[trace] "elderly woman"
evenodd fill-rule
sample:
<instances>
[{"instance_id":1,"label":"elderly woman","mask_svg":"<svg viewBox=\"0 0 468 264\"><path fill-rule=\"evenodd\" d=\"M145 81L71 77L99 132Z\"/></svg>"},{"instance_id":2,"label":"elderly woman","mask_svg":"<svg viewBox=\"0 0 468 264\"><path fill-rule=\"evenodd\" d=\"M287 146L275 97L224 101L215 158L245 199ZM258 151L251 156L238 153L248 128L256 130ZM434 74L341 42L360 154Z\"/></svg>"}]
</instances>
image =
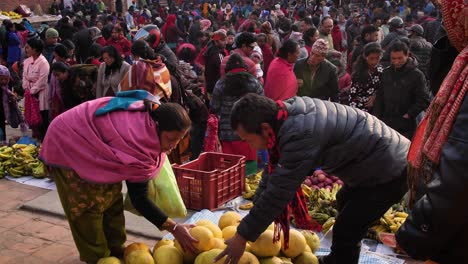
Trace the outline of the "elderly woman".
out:
<instances>
[{"instance_id":1,"label":"elderly woman","mask_svg":"<svg viewBox=\"0 0 468 264\"><path fill-rule=\"evenodd\" d=\"M226 153L245 156L247 161L246 167L247 169L247 174L256 173L256 162L257 156L255 150L249 146L246 142L241 140L231 127L230 122L230 114L234 103L248 93L254 93L263 95L263 90L262 86L256 77L247 72L247 67L240 54L232 54L229 59L226 66L226 76L218 81L215 86L210 104L211 111L215 114L219 116L219 137L224 153Z\"/></svg>"},{"instance_id":2,"label":"elderly woman","mask_svg":"<svg viewBox=\"0 0 468 264\"><path fill-rule=\"evenodd\" d=\"M60 199L69 223L74 240L82 261L95 264L100 258L111 256L121 257L126 240L125 223L123 210L122 181L126 182L130 199L136 210L152 223L160 229L170 231L185 250L195 251L192 243L196 241L188 232L190 225L180 224L169 218L152 202L148 199L148 181L157 176L166 158L166 153L171 151L189 130L190 124L189 116L181 106L170 103L159 105L157 98L143 90L118 93L117 97L104 97L80 105L64 113L53 120L41 148L40 158L50 167L50 172L55 181Z\"/></svg>"},{"instance_id":3,"label":"elderly woman","mask_svg":"<svg viewBox=\"0 0 468 264\"><path fill-rule=\"evenodd\" d=\"M44 47L44 43L39 39L30 39L25 48L27 59L24 60L23 69L23 75L22 84L25 91L25 118L27 123L33 131L33 136L40 139L44 137L48 126L49 114L49 105L47 93L48 91L48 79L50 66L46 58L42 54Z\"/></svg>"},{"instance_id":4,"label":"elderly woman","mask_svg":"<svg viewBox=\"0 0 468 264\"><path fill-rule=\"evenodd\" d=\"M122 59L118 52L116 48L112 46L107 46L102 49L102 58L104 62L99 66L97 79L96 94L96 98L107 96L115 96L119 92L118 88L120 83L130 68L130 65Z\"/></svg>"}]
</instances>

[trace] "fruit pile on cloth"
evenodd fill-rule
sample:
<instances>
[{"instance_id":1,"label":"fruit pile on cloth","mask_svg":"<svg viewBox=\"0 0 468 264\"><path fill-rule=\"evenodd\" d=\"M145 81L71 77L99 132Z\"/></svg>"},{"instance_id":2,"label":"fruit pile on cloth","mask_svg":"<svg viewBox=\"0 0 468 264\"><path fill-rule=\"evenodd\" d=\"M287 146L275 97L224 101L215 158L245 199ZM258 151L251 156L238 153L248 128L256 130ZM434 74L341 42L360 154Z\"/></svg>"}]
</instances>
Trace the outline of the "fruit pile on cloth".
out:
<instances>
[{"instance_id":1,"label":"fruit pile on cloth","mask_svg":"<svg viewBox=\"0 0 468 264\"><path fill-rule=\"evenodd\" d=\"M148 245L138 242L130 244L125 248L124 259L126 264L201 264L216 263L212 260L226 248L224 241L234 236L238 225L243 217L236 211L214 211L203 210L196 213L185 222L197 225L188 231L199 241L194 245L198 252L194 254L183 251L178 241L174 239L172 235L168 235L154 245ZM329 253L328 249L320 247L320 239L318 235L310 231L290 229L290 246L286 249L281 241L273 243L273 225L270 225L267 230L263 232L255 242L248 242L244 253L239 262L241 264L319 264L316 255L325 255ZM368 246L364 245L359 264L404 264L399 259L371 252ZM113 257L100 259L98 264L119 264L119 260ZM221 259L217 264L223 264L226 259Z\"/></svg>"},{"instance_id":2,"label":"fruit pile on cloth","mask_svg":"<svg viewBox=\"0 0 468 264\"><path fill-rule=\"evenodd\" d=\"M14 144L11 146L6 146L0 147L0 179L8 175L15 178L26 176L32 176L35 178L43 178L47 176L45 167L44 163L37 158L40 149L32 144L27 145L25 144Z\"/></svg>"}]
</instances>

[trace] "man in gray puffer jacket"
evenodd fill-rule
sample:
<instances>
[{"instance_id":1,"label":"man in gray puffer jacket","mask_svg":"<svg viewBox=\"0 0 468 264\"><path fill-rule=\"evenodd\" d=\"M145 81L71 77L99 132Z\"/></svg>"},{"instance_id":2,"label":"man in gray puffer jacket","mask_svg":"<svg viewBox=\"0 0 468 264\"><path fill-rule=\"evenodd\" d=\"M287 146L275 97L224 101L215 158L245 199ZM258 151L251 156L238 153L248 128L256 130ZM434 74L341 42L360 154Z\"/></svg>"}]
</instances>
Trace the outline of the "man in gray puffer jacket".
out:
<instances>
[{"instance_id":1,"label":"man in gray puffer jacket","mask_svg":"<svg viewBox=\"0 0 468 264\"><path fill-rule=\"evenodd\" d=\"M361 242L372 222L380 218L394 203L399 202L407 190L406 179L406 158L410 142L404 137L373 116L357 109L323 100L304 97L294 97L284 102L287 114L279 104L270 99L254 94L248 94L235 104L231 114L231 125L242 139L246 141L255 149L276 149L279 157L276 164L270 159L273 170L271 174L265 172L255 196L254 206L238 226L236 235L230 240L226 241L227 247L218 257L226 255L230 263L236 263L245 248L246 241L255 241L264 230L281 214L292 199L307 175L311 175L317 167L340 178L345 183L337 196L339 215L334 226L332 251L330 255L320 260L321 263L358 264ZM277 120L282 116L286 116L286 120ZM277 142L273 147L271 142Z\"/></svg>"}]
</instances>

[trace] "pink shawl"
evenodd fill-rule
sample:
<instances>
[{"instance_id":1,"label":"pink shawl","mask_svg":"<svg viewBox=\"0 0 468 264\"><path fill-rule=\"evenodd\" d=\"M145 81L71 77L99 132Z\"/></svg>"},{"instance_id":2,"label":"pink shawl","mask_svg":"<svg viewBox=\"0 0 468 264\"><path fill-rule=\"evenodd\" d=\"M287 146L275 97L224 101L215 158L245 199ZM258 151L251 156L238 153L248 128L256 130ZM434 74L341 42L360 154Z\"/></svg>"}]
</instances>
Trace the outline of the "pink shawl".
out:
<instances>
[{"instance_id":1,"label":"pink shawl","mask_svg":"<svg viewBox=\"0 0 468 264\"><path fill-rule=\"evenodd\" d=\"M112 97L105 97L86 102L56 117L50 125L41 149L40 158L48 165L73 169L84 181L107 184L128 180L132 182L145 182L157 175L164 162L165 154L160 152L160 144L155 124L147 112L143 110L143 105L131 108L127 111L117 111L95 117L96 110L106 105Z\"/></svg>"}]
</instances>

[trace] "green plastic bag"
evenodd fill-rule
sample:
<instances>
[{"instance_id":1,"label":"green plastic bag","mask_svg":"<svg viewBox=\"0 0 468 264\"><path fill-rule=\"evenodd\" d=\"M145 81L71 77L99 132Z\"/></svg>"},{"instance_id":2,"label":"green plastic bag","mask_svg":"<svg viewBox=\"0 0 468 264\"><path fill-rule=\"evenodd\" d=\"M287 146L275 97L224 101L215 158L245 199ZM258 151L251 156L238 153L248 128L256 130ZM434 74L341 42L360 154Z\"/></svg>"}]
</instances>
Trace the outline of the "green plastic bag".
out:
<instances>
[{"instance_id":1,"label":"green plastic bag","mask_svg":"<svg viewBox=\"0 0 468 264\"><path fill-rule=\"evenodd\" d=\"M187 210L180 194L176 179L170 163L169 159L166 157L162 168L158 177L149 181L148 184L148 198L168 216L174 218L179 218L186 217L187 213ZM124 209L134 214L141 216L137 210L132 205L130 197L127 192L124 203Z\"/></svg>"}]
</instances>

